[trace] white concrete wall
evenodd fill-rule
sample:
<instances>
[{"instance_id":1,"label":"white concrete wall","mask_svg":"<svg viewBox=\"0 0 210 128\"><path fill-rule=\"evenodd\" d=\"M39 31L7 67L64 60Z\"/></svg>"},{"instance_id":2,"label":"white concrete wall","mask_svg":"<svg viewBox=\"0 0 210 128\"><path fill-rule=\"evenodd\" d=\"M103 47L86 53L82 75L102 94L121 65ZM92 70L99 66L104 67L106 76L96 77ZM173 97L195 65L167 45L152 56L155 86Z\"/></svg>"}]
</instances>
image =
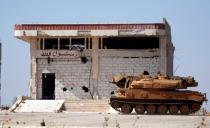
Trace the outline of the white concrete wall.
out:
<instances>
[{"instance_id":1,"label":"white concrete wall","mask_svg":"<svg viewBox=\"0 0 210 128\"><path fill-rule=\"evenodd\" d=\"M38 87L37 91L38 95L38 99L41 99L42 95L42 73L55 73L56 78L55 81L55 99L69 99L67 98L76 99L89 99L91 98L89 93L84 93L83 89L82 91L82 86L86 86L87 87L89 86L90 72L90 62L85 63L87 64L82 63L80 59L68 60L70 59L53 59L53 61L48 64L47 59L38 59L37 66L37 81ZM64 87L68 89L64 93L63 89Z\"/></svg>"},{"instance_id":2,"label":"white concrete wall","mask_svg":"<svg viewBox=\"0 0 210 128\"><path fill-rule=\"evenodd\" d=\"M55 81L55 99L91 99L91 94L83 91L82 86L90 87L94 89L94 94L100 98L105 99L110 97L110 92L114 90L115 86L109 83L114 75L124 74L131 75L137 75L141 74L144 70L148 71L151 75L155 75L159 71L160 63L159 50L153 50L151 53L151 50L132 50L134 51L126 50L101 50L99 53L99 73L97 77L97 82L94 82L95 80L92 75L93 71L92 67L93 61L92 62L89 55L88 59L89 61L85 64L81 62L80 58L50 58L52 59L48 65L47 58L41 58L37 59L37 89L37 98L40 99L42 98L42 73L55 73L56 78ZM63 92L63 87L67 88L67 91ZM93 90L90 91L93 93Z\"/></svg>"},{"instance_id":3,"label":"white concrete wall","mask_svg":"<svg viewBox=\"0 0 210 128\"><path fill-rule=\"evenodd\" d=\"M154 53L152 54L155 56L151 56L150 53L150 52L142 50L143 51L139 50L134 52L133 53L136 53L134 57L136 58L132 58L132 56L127 56L130 54L132 54L132 52L130 51L125 51L127 50L123 51L119 52L118 56L117 57L115 53L115 57L110 57L111 52L105 52L102 54L100 55L102 56L100 59L100 64L98 84L98 89L99 97L101 98L105 98L110 97L110 92L115 90L116 88L117 87L110 83L109 83L112 79L113 76L121 74L132 75L140 75L143 71L147 71L152 75L157 75L157 73L160 69L160 58L154 54L159 54L158 51L158 50Z\"/></svg>"}]
</instances>

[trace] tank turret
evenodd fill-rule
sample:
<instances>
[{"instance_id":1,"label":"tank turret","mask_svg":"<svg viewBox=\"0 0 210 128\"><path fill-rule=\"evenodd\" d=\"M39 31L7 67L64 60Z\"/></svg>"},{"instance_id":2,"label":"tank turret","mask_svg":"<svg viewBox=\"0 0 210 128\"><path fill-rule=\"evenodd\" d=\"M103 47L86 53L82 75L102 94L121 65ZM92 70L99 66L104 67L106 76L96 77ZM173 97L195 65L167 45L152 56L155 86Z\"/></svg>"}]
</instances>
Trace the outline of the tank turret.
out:
<instances>
[{"instance_id":1,"label":"tank turret","mask_svg":"<svg viewBox=\"0 0 210 128\"><path fill-rule=\"evenodd\" d=\"M193 87L197 86L197 82L195 81L193 77L170 77L160 76L152 77L149 76L145 77L140 78L142 79L137 80L133 80L130 85L132 89L133 88L142 88L159 89L187 89L189 87Z\"/></svg>"},{"instance_id":2,"label":"tank turret","mask_svg":"<svg viewBox=\"0 0 210 128\"><path fill-rule=\"evenodd\" d=\"M199 84L194 80L194 78L190 76L188 77L181 77L177 76L169 77L159 75L159 76L152 77L148 75L132 76L124 76L120 75L118 76L114 76L112 82L112 83L117 85L120 88L124 88L130 86L132 87L130 88L146 88L163 89L185 89L189 87L195 87Z\"/></svg>"}]
</instances>

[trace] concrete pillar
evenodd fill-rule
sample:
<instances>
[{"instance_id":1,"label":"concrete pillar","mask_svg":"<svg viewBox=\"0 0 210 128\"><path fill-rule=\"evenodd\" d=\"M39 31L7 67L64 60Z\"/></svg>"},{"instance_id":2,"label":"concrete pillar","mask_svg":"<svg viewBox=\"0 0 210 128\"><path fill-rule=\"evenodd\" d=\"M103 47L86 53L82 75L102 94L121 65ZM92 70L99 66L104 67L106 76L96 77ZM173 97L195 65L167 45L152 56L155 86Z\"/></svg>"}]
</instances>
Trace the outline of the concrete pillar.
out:
<instances>
[{"instance_id":1,"label":"concrete pillar","mask_svg":"<svg viewBox=\"0 0 210 128\"><path fill-rule=\"evenodd\" d=\"M91 53L92 59L92 66L91 64L92 68L92 82L91 86L92 84L92 89L91 89L93 94L93 98L96 99L98 99L99 95L98 90L98 82L99 66L99 48L98 50L99 46L99 37L92 37L92 55Z\"/></svg>"},{"instance_id":2,"label":"concrete pillar","mask_svg":"<svg viewBox=\"0 0 210 128\"><path fill-rule=\"evenodd\" d=\"M162 38L161 36L159 40L160 48L160 70L161 74L165 75L169 75L167 73L167 39L164 35Z\"/></svg>"},{"instance_id":3,"label":"concrete pillar","mask_svg":"<svg viewBox=\"0 0 210 128\"><path fill-rule=\"evenodd\" d=\"M30 93L29 93L31 98L33 99L37 99L37 92L38 94L37 90L36 77L36 65L37 67L36 62L36 54L35 56L36 52L37 45L38 41L37 43L36 40L32 40L30 43L30 52L31 66L31 70L30 83L29 87L30 89Z\"/></svg>"},{"instance_id":4,"label":"concrete pillar","mask_svg":"<svg viewBox=\"0 0 210 128\"><path fill-rule=\"evenodd\" d=\"M171 42L171 40L168 40L168 73L166 73L170 76L173 76L173 66L174 52L175 48Z\"/></svg>"},{"instance_id":5,"label":"concrete pillar","mask_svg":"<svg viewBox=\"0 0 210 128\"><path fill-rule=\"evenodd\" d=\"M165 36L161 37L160 41L160 45L161 49L162 49L160 55L161 53L161 65L163 66L161 66L163 73L168 75L171 76L173 75L173 66L174 50L175 48L172 43L171 38L171 28L169 24L165 18L163 20L164 25L165 23L165 28L166 32Z\"/></svg>"}]
</instances>

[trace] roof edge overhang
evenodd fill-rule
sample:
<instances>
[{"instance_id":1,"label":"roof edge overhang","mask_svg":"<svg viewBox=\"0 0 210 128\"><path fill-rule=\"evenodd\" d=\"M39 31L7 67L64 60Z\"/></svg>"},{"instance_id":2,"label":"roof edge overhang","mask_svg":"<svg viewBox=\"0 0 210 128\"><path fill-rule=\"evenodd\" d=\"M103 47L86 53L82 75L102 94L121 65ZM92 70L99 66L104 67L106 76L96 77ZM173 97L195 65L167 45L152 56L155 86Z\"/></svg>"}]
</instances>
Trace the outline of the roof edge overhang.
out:
<instances>
[{"instance_id":1,"label":"roof edge overhang","mask_svg":"<svg viewBox=\"0 0 210 128\"><path fill-rule=\"evenodd\" d=\"M162 36L166 34L166 27L167 27L165 23L133 23L131 24L16 24L14 30L14 34L16 38L29 42L34 39L44 37L85 37L90 36L88 37L95 36Z\"/></svg>"},{"instance_id":2,"label":"roof edge overhang","mask_svg":"<svg viewBox=\"0 0 210 128\"><path fill-rule=\"evenodd\" d=\"M163 23L136 23L126 24L120 23L122 24L16 24L14 29L17 30L101 30L124 29L165 29L165 24Z\"/></svg>"}]
</instances>

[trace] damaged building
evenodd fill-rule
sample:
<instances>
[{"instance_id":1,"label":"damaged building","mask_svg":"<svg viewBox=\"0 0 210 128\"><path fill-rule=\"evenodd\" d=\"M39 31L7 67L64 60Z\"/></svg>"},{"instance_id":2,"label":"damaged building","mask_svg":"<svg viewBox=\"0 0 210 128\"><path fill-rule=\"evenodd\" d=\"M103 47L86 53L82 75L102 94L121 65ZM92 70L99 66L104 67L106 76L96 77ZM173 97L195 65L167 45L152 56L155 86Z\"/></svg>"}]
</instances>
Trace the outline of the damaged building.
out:
<instances>
[{"instance_id":1,"label":"damaged building","mask_svg":"<svg viewBox=\"0 0 210 128\"><path fill-rule=\"evenodd\" d=\"M110 92L114 90L114 86L110 82L114 75L122 74L131 75L138 75L147 70L152 75L157 75L158 72L165 75L173 76L173 61L174 47L171 41L171 34L170 27L165 18L162 23L112 24L19 24L15 25L14 33L16 38L20 39L30 44L31 68L30 85L30 97L34 99L70 99L74 100L89 99L107 99L111 96Z\"/></svg>"}]
</instances>

